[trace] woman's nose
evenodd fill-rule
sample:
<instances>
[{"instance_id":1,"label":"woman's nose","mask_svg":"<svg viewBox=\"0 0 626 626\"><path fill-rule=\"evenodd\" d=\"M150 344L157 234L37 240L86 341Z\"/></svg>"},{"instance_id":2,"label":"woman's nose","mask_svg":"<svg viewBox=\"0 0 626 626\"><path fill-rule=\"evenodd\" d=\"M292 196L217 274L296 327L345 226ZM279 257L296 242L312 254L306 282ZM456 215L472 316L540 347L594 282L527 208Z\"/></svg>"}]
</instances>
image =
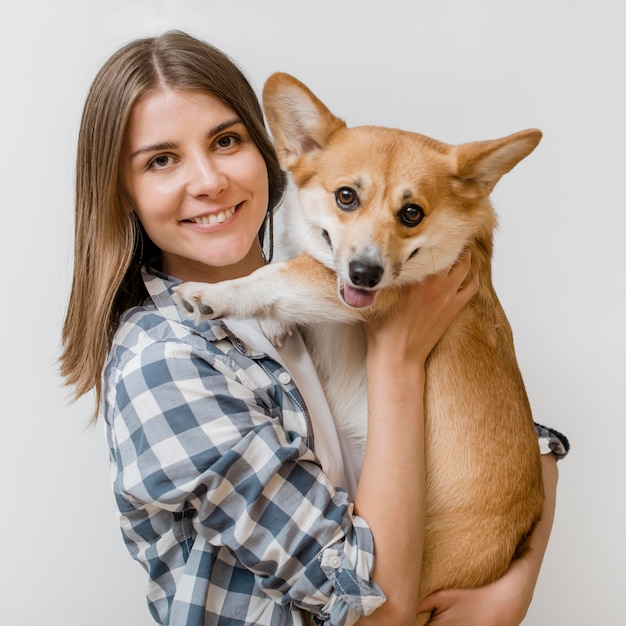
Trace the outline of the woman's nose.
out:
<instances>
[{"instance_id":1,"label":"woman's nose","mask_svg":"<svg viewBox=\"0 0 626 626\"><path fill-rule=\"evenodd\" d=\"M190 163L190 170L188 188L189 193L194 197L205 196L212 198L219 196L228 186L228 178L211 156L203 155L192 159Z\"/></svg>"}]
</instances>

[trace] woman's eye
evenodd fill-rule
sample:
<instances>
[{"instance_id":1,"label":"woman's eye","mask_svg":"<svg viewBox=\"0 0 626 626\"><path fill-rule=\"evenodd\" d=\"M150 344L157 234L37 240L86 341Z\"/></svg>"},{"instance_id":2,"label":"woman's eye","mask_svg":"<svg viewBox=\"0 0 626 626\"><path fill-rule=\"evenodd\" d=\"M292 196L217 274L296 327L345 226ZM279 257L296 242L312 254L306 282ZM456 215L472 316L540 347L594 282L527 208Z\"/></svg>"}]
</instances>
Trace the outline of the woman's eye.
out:
<instances>
[{"instance_id":1,"label":"woman's eye","mask_svg":"<svg viewBox=\"0 0 626 626\"><path fill-rule=\"evenodd\" d=\"M156 169L161 169L167 167L170 163L170 157L166 155L160 155L153 158L150 162L148 167Z\"/></svg>"},{"instance_id":2,"label":"woman's eye","mask_svg":"<svg viewBox=\"0 0 626 626\"><path fill-rule=\"evenodd\" d=\"M339 208L345 211L351 211L355 209L359 206L359 199L356 191L349 187L345 186L346 187L340 187L335 193L336 202Z\"/></svg>"},{"instance_id":3,"label":"woman's eye","mask_svg":"<svg viewBox=\"0 0 626 626\"><path fill-rule=\"evenodd\" d=\"M399 211L398 215L400 222L406 226L411 227L417 226L423 219L425 215L424 209L419 205L411 203L406 205Z\"/></svg>"},{"instance_id":4,"label":"woman's eye","mask_svg":"<svg viewBox=\"0 0 626 626\"><path fill-rule=\"evenodd\" d=\"M239 137L232 135L226 135L219 138L216 142L219 148L230 148L239 142Z\"/></svg>"}]
</instances>

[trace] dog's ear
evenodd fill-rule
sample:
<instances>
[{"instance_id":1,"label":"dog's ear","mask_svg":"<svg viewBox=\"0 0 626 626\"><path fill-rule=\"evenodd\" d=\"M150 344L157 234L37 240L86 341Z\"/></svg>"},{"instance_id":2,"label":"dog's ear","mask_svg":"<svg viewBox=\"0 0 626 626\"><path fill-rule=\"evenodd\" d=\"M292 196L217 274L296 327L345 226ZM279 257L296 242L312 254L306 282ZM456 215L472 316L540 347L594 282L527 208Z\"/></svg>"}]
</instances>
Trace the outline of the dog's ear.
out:
<instances>
[{"instance_id":1,"label":"dog's ear","mask_svg":"<svg viewBox=\"0 0 626 626\"><path fill-rule=\"evenodd\" d=\"M322 102L302 83L289 74L283 73L275 73L266 81L263 91L263 103L266 117L274 139L281 167L286 170L290 170L299 158L306 154L323 148L332 134L339 128L345 127L345 122L334 116Z\"/></svg>"},{"instance_id":2,"label":"dog's ear","mask_svg":"<svg viewBox=\"0 0 626 626\"><path fill-rule=\"evenodd\" d=\"M541 130L529 129L495 140L468 143L453 147L453 155L456 160L455 174L453 176L453 184L456 192L461 196L472 199L480 199L488 196L501 177L532 152L539 142L542 136Z\"/></svg>"}]
</instances>

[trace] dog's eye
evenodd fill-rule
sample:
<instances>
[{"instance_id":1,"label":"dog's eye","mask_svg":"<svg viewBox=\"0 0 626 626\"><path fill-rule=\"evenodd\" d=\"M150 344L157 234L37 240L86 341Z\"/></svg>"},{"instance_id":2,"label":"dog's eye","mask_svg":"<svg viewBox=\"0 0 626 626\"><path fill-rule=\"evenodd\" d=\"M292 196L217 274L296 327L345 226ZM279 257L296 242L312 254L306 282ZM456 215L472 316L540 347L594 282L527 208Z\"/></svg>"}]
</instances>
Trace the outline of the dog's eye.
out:
<instances>
[{"instance_id":1,"label":"dog's eye","mask_svg":"<svg viewBox=\"0 0 626 626\"><path fill-rule=\"evenodd\" d=\"M351 187L340 187L335 193L336 202L339 208L345 211L351 211L355 209L359 206L359 200L356 192Z\"/></svg>"},{"instance_id":2,"label":"dog's eye","mask_svg":"<svg viewBox=\"0 0 626 626\"><path fill-rule=\"evenodd\" d=\"M409 227L413 227L418 225L421 222L425 215L424 209L420 205L414 204L408 204L399 211L398 216L402 224Z\"/></svg>"}]
</instances>

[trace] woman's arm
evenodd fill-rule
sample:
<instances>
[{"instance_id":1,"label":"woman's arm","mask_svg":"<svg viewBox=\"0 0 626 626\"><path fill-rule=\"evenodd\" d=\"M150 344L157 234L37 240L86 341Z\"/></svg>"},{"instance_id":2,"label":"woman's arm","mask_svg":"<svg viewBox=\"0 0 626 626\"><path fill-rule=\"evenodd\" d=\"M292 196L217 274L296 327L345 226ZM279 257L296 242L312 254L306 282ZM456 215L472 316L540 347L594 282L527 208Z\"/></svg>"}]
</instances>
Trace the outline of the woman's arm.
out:
<instances>
[{"instance_id":1,"label":"woman's arm","mask_svg":"<svg viewBox=\"0 0 626 626\"><path fill-rule=\"evenodd\" d=\"M541 456L545 496L542 517L532 533L529 550L520 558L513 563L502 577L489 585L477 589L467 590L441 590L430 595L419 604L418 611L435 611L429 624L440 626L518 626L524 618L529 608L551 531L556 501L556 489L558 474L556 457L552 454L545 454Z\"/></svg>"},{"instance_id":2,"label":"woman's arm","mask_svg":"<svg viewBox=\"0 0 626 626\"><path fill-rule=\"evenodd\" d=\"M375 548L375 565L372 577L385 593L388 600L369 617L360 619L359 625L371 624L398 625L415 623L424 530L424 502L425 484L423 399L424 385L424 365L427 357L456 315L475 293L478 286L476 280L461 289L469 268L469 254L449 272L432 277L423 284L405 288L401 302L385 319L368 322L365 326L367 337L368 435L364 463L355 500L355 512L366 520L372 531Z\"/></svg>"}]
</instances>

